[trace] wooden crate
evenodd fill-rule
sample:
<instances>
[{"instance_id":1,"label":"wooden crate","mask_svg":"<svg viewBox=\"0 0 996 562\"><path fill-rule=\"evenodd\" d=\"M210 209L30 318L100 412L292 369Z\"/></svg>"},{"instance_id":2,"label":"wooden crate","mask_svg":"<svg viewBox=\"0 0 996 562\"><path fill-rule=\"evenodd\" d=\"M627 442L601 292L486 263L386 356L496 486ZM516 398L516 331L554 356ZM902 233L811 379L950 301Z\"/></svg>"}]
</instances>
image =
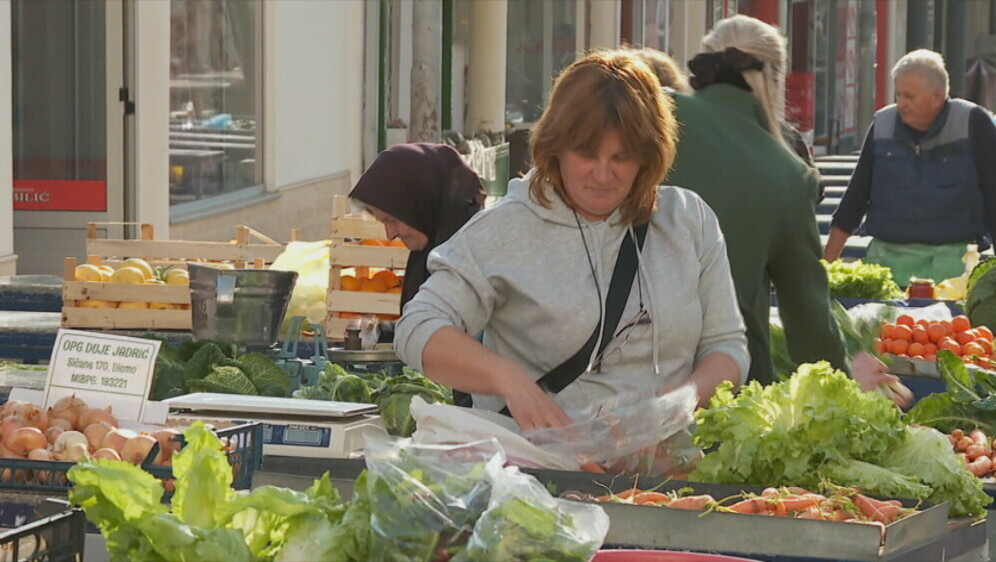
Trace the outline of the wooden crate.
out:
<instances>
[{"instance_id":1,"label":"wooden crate","mask_svg":"<svg viewBox=\"0 0 996 562\"><path fill-rule=\"evenodd\" d=\"M244 225L237 226L235 238L228 242L166 240L155 240L153 224L140 224L140 239L114 239L98 237L98 231L102 225L133 225L137 223L103 222L90 222L87 226L86 248L88 256L100 256L106 264L116 266L126 258L135 257L144 259L154 267L164 265L171 267L186 268L186 262L219 262L230 263L235 267L246 267L261 259L266 264L272 263L284 250L284 245ZM292 231L291 240L296 239L296 231Z\"/></svg>"},{"instance_id":2,"label":"wooden crate","mask_svg":"<svg viewBox=\"0 0 996 562\"><path fill-rule=\"evenodd\" d=\"M364 314L397 315L400 307L400 294L353 291L342 291L341 278L344 269L355 268L358 275L365 277L370 268L402 269L406 267L409 251L402 247L386 247L362 245L354 241L358 239L386 240L386 232L382 224L367 214L348 214L348 200L342 196L335 196L333 203L333 216L331 224L329 287L327 299L326 331L330 340L343 340L345 329L350 319L342 317L343 313Z\"/></svg>"},{"instance_id":3,"label":"wooden crate","mask_svg":"<svg viewBox=\"0 0 996 562\"><path fill-rule=\"evenodd\" d=\"M69 328L191 330L192 326L189 285L165 285L75 281L76 258L68 257L64 262L63 304L61 326ZM109 308L89 307L85 301L112 302L152 302L186 306L185 309ZM90 256L87 262L96 265L102 264L99 256Z\"/></svg>"}]
</instances>

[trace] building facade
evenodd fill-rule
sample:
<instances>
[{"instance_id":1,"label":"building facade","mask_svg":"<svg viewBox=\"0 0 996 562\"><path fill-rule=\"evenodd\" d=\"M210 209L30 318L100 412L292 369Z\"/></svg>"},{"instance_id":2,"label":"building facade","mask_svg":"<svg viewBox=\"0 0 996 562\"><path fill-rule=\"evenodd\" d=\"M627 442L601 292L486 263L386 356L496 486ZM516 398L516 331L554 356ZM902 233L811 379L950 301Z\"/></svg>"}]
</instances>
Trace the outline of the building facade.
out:
<instances>
[{"instance_id":1,"label":"building facade","mask_svg":"<svg viewBox=\"0 0 996 562\"><path fill-rule=\"evenodd\" d=\"M511 145L512 173L528 165L525 147L528 130L540 113L556 73L586 50L626 43L662 49L682 63L696 54L702 37L717 20L744 12L782 27L789 40L786 111L820 154L855 151L875 110L893 99L888 70L906 50L923 46L947 54L954 96L964 92L966 68L996 44L996 9L993 1L933 0L131 0L0 0L0 76L11 88L0 88L0 147L0 274L60 273L63 256L83 257L86 223L100 221L104 236L131 237L137 223L153 223L158 239L225 240L243 223L280 241L295 228L305 240L326 238L333 195L346 193L379 150L398 142L441 139L445 132L504 132Z\"/></svg>"}]
</instances>

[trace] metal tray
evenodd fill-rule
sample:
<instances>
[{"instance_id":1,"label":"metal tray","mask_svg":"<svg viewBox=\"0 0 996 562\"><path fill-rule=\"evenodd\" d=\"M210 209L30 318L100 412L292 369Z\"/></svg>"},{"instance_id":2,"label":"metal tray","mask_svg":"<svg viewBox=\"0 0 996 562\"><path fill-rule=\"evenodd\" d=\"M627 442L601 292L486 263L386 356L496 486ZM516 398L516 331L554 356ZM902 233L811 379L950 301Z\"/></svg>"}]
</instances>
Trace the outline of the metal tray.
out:
<instances>
[{"instance_id":1,"label":"metal tray","mask_svg":"<svg viewBox=\"0 0 996 562\"><path fill-rule=\"evenodd\" d=\"M187 409L197 411L222 412L244 414L277 414L283 416L309 416L327 418L344 418L377 411L376 404L369 404L320 400L292 399L277 397L208 393L194 393L163 400L171 409Z\"/></svg>"},{"instance_id":2,"label":"metal tray","mask_svg":"<svg viewBox=\"0 0 996 562\"><path fill-rule=\"evenodd\" d=\"M604 543L645 548L688 550L744 555L781 556L799 557L804 554L819 559L875 561L892 558L949 534L947 522L949 504L921 506L923 511L887 526L884 541L878 527L861 524L714 512L710 513L614 503L601 503L610 519L610 527ZM653 479L545 470L529 470L558 495L571 491L597 495L624 490L635 485L645 489L661 484L660 489L666 491L689 487L697 494L709 493L718 500L745 491L761 493L762 487L709 484ZM906 507L916 505L913 500L902 500Z\"/></svg>"},{"instance_id":3,"label":"metal tray","mask_svg":"<svg viewBox=\"0 0 996 562\"><path fill-rule=\"evenodd\" d=\"M393 349L356 350L334 349L330 349L328 353L330 362L339 363L355 363L378 362L397 362L399 360Z\"/></svg>"},{"instance_id":4,"label":"metal tray","mask_svg":"<svg viewBox=\"0 0 996 562\"><path fill-rule=\"evenodd\" d=\"M746 556L799 558L804 557L808 560L913 560L934 558L921 556L951 534L951 525L964 526L973 523L967 519L948 522L948 506L947 502L937 505L923 504L921 512L887 526L884 543L878 527L860 524L725 513L706 513L657 507L607 503L601 504L610 518L610 528L604 544L629 547L714 552ZM698 483L642 477L618 476L538 469L522 469L534 476L558 496L570 491L599 495L632 487L650 488L659 485L664 492L691 486L695 493L709 493L719 500L745 491L761 493L762 487ZM274 484L303 490L318 476L327 470L340 494L351 495L352 482L365 467L361 459L305 459L266 456L263 472L257 472L253 485ZM903 500L906 506L915 505L913 500Z\"/></svg>"}]
</instances>

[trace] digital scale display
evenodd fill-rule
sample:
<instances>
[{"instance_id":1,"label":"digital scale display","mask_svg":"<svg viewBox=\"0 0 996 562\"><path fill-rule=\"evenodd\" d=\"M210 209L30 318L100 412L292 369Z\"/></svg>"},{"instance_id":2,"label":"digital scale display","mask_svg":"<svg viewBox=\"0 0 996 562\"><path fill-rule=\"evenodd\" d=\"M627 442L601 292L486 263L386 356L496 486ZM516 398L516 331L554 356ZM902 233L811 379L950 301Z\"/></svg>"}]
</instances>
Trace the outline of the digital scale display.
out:
<instances>
[{"instance_id":1,"label":"digital scale display","mask_svg":"<svg viewBox=\"0 0 996 562\"><path fill-rule=\"evenodd\" d=\"M313 447L328 447L331 441L331 430L326 427L303 425L280 425L268 423L264 427L264 444L277 445L291 445Z\"/></svg>"}]
</instances>

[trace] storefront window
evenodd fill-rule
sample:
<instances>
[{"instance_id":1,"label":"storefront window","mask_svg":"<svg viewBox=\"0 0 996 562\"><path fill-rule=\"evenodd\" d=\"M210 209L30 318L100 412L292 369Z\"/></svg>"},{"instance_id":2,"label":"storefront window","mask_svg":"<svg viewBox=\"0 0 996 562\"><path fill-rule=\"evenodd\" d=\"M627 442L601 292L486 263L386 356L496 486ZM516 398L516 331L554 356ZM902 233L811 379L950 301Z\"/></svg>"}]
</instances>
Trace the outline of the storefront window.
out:
<instances>
[{"instance_id":1,"label":"storefront window","mask_svg":"<svg viewBox=\"0 0 996 562\"><path fill-rule=\"evenodd\" d=\"M667 37L669 10L669 0L636 0L632 5L632 24L633 36L630 43L639 46L652 48L668 52Z\"/></svg>"},{"instance_id":2,"label":"storefront window","mask_svg":"<svg viewBox=\"0 0 996 562\"><path fill-rule=\"evenodd\" d=\"M261 76L262 0L171 0L170 81L170 159L169 180L171 205L177 205L257 186L262 183L261 116Z\"/></svg>"},{"instance_id":3,"label":"storefront window","mask_svg":"<svg viewBox=\"0 0 996 562\"><path fill-rule=\"evenodd\" d=\"M513 124L532 123L541 115L547 94L557 73L575 60L579 48L576 43L577 27L576 11L578 3L574 0L548 0L541 2L508 2L508 15L506 97L506 121Z\"/></svg>"}]
</instances>

